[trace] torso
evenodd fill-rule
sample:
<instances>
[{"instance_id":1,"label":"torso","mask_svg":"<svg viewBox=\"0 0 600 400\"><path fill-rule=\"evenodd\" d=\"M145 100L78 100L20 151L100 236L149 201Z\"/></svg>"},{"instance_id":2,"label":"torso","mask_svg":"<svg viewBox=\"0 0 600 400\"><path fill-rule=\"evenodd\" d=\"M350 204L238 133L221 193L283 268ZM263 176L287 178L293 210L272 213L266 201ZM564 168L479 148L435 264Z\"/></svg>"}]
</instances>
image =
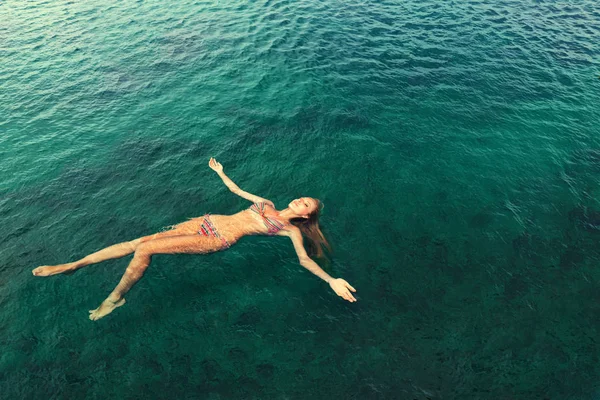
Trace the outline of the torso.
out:
<instances>
[{"instance_id":1,"label":"torso","mask_svg":"<svg viewBox=\"0 0 600 400\"><path fill-rule=\"evenodd\" d=\"M210 219L220 234L224 237L232 244L244 236L251 235L268 235L270 234L265 224L262 216L248 208L233 215L217 215L211 214ZM267 205L265 212L265 216L276 219L276 210Z\"/></svg>"}]
</instances>

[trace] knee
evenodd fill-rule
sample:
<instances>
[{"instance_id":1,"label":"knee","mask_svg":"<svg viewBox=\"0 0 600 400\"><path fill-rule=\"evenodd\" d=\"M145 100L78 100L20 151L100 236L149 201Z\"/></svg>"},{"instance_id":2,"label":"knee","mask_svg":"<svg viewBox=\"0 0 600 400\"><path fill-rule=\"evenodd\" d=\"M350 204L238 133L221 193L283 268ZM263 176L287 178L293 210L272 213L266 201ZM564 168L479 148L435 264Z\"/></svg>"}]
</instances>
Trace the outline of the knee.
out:
<instances>
[{"instance_id":1,"label":"knee","mask_svg":"<svg viewBox=\"0 0 600 400\"><path fill-rule=\"evenodd\" d=\"M152 253L151 251L151 247L148 243L144 242L141 242L137 244L135 248L134 257L142 258L143 257L151 257Z\"/></svg>"},{"instance_id":2,"label":"knee","mask_svg":"<svg viewBox=\"0 0 600 400\"><path fill-rule=\"evenodd\" d=\"M131 280L135 280L133 281L140 279L143 275L145 271L146 268L141 268L138 267L134 268L128 268L125 273L128 277Z\"/></svg>"},{"instance_id":3,"label":"knee","mask_svg":"<svg viewBox=\"0 0 600 400\"><path fill-rule=\"evenodd\" d=\"M152 254L149 249L142 246L138 246L134 253L134 255L130 267L134 267L134 269L140 269L138 268L145 269L150 263Z\"/></svg>"},{"instance_id":4,"label":"knee","mask_svg":"<svg viewBox=\"0 0 600 400\"><path fill-rule=\"evenodd\" d=\"M133 251L137 250L137 248L142 242L142 238L140 238L127 242L125 242L125 244L131 247Z\"/></svg>"}]
</instances>

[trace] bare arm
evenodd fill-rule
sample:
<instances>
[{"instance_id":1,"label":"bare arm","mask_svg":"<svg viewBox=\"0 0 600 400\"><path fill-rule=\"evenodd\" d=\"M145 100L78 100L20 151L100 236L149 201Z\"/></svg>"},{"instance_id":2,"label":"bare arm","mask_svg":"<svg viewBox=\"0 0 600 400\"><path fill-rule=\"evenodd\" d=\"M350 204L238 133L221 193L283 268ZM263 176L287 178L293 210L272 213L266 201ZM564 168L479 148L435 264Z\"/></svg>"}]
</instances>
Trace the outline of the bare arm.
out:
<instances>
[{"instance_id":1,"label":"bare arm","mask_svg":"<svg viewBox=\"0 0 600 400\"><path fill-rule=\"evenodd\" d=\"M315 262L308 256L305 249L303 245L303 239L300 233L298 227L294 229L289 231L289 236L292 241L295 250L297 254L299 259L299 263L305 268L315 275L324 280L325 282L330 283L334 279L328 274Z\"/></svg>"},{"instance_id":2,"label":"bare arm","mask_svg":"<svg viewBox=\"0 0 600 400\"><path fill-rule=\"evenodd\" d=\"M230 191L239 196L254 203L265 202L273 207L275 206L271 201L258 196L254 195L243 190L228 177L223 171L223 166L212 157L209 162L209 167L215 171L223 181Z\"/></svg>"},{"instance_id":3,"label":"bare arm","mask_svg":"<svg viewBox=\"0 0 600 400\"><path fill-rule=\"evenodd\" d=\"M299 259L299 263L305 268L329 284L336 293L339 296L351 302L355 302L356 300L350 291L355 292L357 291L344 280L340 278L333 278L328 274L315 262L308 256L303 244L303 239L299 229L295 226L291 226L279 232L280 235L287 236L291 239Z\"/></svg>"}]
</instances>

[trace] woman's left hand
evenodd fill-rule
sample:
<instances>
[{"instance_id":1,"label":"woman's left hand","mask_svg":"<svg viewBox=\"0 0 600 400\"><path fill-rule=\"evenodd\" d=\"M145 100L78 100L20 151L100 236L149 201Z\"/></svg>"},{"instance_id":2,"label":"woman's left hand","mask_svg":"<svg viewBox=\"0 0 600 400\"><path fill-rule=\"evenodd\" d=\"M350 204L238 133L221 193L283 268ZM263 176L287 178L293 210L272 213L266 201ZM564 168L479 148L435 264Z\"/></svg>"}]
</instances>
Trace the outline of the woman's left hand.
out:
<instances>
[{"instance_id":1,"label":"woman's left hand","mask_svg":"<svg viewBox=\"0 0 600 400\"><path fill-rule=\"evenodd\" d=\"M209 161L209 167L218 173L223 171L223 167L216 159L211 157Z\"/></svg>"},{"instance_id":2,"label":"woman's left hand","mask_svg":"<svg viewBox=\"0 0 600 400\"><path fill-rule=\"evenodd\" d=\"M348 301L353 302L358 301L354 297L350 291L355 292L357 291L347 282L343 279L339 278L338 279L334 279L329 282L330 286L334 291L337 295L343 298Z\"/></svg>"}]
</instances>

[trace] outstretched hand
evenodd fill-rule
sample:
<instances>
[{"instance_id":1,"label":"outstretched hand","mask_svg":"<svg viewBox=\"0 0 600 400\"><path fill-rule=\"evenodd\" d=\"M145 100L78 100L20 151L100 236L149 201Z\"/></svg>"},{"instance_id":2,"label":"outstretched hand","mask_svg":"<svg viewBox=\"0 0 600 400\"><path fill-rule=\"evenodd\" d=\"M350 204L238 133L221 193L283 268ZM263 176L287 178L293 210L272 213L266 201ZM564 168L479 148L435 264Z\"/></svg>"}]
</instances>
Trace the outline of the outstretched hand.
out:
<instances>
[{"instance_id":1,"label":"outstretched hand","mask_svg":"<svg viewBox=\"0 0 600 400\"><path fill-rule=\"evenodd\" d=\"M216 159L211 157L209 161L209 167L213 170L218 173L223 171L223 167L220 163L216 161Z\"/></svg>"},{"instance_id":2,"label":"outstretched hand","mask_svg":"<svg viewBox=\"0 0 600 400\"><path fill-rule=\"evenodd\" d=\"M331 287L337 295L343 298L348 301L353 302L358 301L354 297L350 291L355 292L357 291L347 282L343 279L339 278L338 279L334 279L329 282Z\"/></svg>"}]
</instances>

